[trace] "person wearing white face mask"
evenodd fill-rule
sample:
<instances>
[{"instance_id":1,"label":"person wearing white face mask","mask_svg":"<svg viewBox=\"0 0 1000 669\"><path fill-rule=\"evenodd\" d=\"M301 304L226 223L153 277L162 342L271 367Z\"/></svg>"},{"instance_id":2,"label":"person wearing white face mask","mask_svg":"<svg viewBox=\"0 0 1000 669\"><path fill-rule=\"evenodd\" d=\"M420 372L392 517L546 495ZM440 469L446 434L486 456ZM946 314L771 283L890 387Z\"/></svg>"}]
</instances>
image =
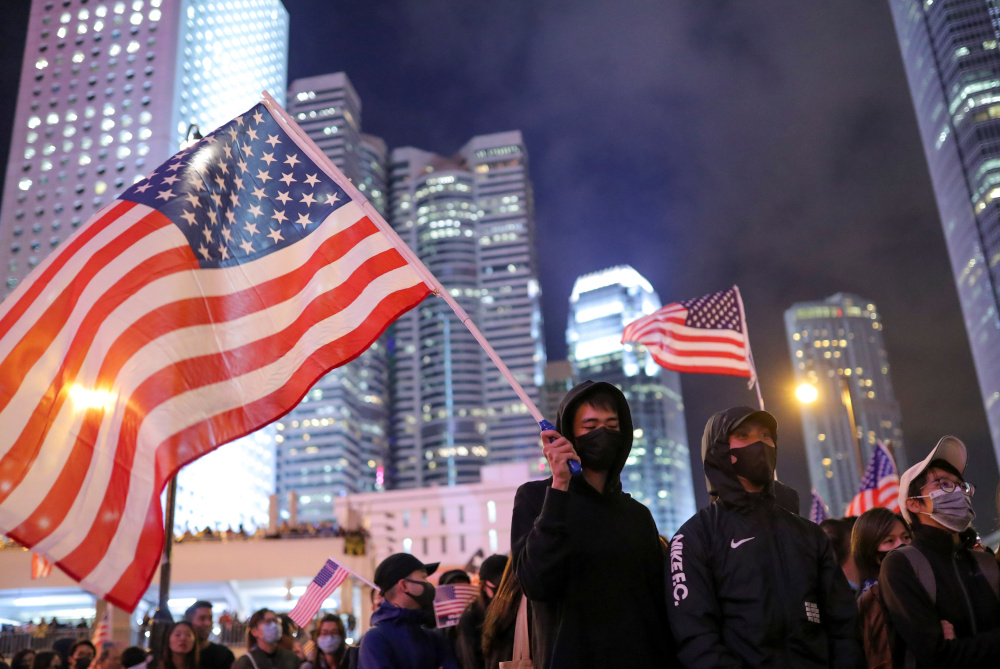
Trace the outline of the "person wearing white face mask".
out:
<instances>
[{"instance_id":1,"label":"person wearing white face mask","mask_svg":"<svg viewBox=\"0 0 1000 669\"><path fill-rule=\"evenodd\" d=\"M261 609L253 614L248 621L247 630L247 653L237 659L233 665L233 669L299 669L300 660L293 652L277 647L282 635L282 628L277 616L274 612L268 609Z\"/></svg>"},{"instance_id":2,"label":"person wearing white face mask","mask_svg":"<svg viewBox=\"0 0 1000 669\"><path fill-rule=\"evenodd\" d=\"M893 629L892 650L894 662L906 667L963 668L995 666L1000 659L1000 570L991 555L973 551L968 530L975 515L971 501L976 488L963 479L967 461L966 447L958 438L947 436L942 438L926 458L906 471L900 479L899 500L901 512L911 529L912 544L889 552L881 563L879 585ZM954 632L954 639L946 639L940 621L949 621Z\"/></svg>"},{"instance_id":3,"label":"person wearing white face mask","mask_svg":"<svg viewBox=\"0 0 1000 669\"><path fill-rule=\"evenodd\" d=\"M346 669L349 665L347 657L348 647L345 642L346 631L339 616L332 614L325 614L319 621L313 633L313 639L315 647L309 654L299 669Z\"/></svg>"}]
</instances>

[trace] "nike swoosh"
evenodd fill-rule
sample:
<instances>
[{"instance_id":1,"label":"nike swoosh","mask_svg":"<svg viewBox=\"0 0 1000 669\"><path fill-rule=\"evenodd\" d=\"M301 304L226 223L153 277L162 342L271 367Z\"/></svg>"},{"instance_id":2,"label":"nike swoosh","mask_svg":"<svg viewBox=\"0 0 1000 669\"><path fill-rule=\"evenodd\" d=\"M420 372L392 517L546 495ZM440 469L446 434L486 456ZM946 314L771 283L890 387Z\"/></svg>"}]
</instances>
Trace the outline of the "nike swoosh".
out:
<instances>
[{"instance_id":1,"label":"nike swoosh","mask_svg":"<svg viewBox=\"0 0 1000 669\"><path fill-rule=\"evenodd\" d=\"M745 543L754 539L756 537L751 537L739 541L731 540L731 548L735 549L736 548Z\"/></svg>"}]
</instances>

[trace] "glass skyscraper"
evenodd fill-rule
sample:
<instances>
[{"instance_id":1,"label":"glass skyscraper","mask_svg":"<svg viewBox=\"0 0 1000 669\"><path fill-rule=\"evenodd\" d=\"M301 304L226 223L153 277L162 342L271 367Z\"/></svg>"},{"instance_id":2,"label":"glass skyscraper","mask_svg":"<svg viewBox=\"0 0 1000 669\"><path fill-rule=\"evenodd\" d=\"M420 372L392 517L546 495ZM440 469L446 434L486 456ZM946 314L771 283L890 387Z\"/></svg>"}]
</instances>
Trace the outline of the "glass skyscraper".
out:
<instances>
[{"instance_id":1,"label":"glass skyscraper","mask_svg":"<svg viewBox=\"0 0 1000 669\"><path fill-rule=\"evenodd\" d=\"M335 498L346 494L383 489L388 450L389 391L387 337L383 336L357 359L328 373L312 387L297 407L276 424L278 442L276 488L282 503L288 503L288 492L297 495L297 519L309 522L333 520ZM289 89L289 113L324 153L384 215L386 196L386 148L381 139L361 133L361 100L344 72L294 80Z\"/></svg>"},{"instance_id":2,"label":"glass skyscraper","mask_svg":"<svg viewBox=\"0 0 1000 669\"><path fill-rule=\"evenodd\" d=\"M1000 249L1000 31L997 3L990 0L889 0L945 236L952 267L972 351L995 452L1000 457Z\"/></svg>"},{"instance_id":3,"label":"glass skyscraper","mask_svg":"<svg viewBox=\"0 0 1000 669\"><path fill-rule=\"evenodd\" d=\"M898 405L895 399L879 314L874 304L858 296L840 293L821 301L796 303L785 312L786 331L796 383L809 383L818 390L816 401L800 406L808 465L812 484L836 516L841 515L858 491L863 473L871 457L877 441L890 442L899 472L905 471L907 464ZM854 418L856 439L851 433L851 414Z\"/></svg>"},{"instance_id":4,"label":"glass skyscraper","mask_svg":"<svg viewBox=\"0 0 1000 669\"><path fill-rule=\"evenodd\" d=\"M534 401L538 401L545 360L535 254L533 204L527 153L519 131L473 137L454 157L448 158L410 147L392 150L390 170L391 223L398 233L474 321ZM540 456L538 426L468 330L443 300L431 299L404 315L393 325L392 382L393 485L401 488L476 482L482 464L520 460L536 460Z\"/></svg>"},{"instance_id":5,"label":"glass skyscraper","mask_svg":"<svg viewBox=\"0 0 1000 669\"><path fill-rule=\"evenodd\" d=\"M577 383L585 380L606 381L621 389L629 403L634 425L633 447L622 474L623 489L649 508L662 535L670 537L696 510L679 373L658 366L642 345L620 343L625 326L638 318L652 313L662 306L658 296L646 279L630 266L620 266L581 276L576 280L570 300L569 320L566 332L569 356Z\"/></svg>"}]
</instances>

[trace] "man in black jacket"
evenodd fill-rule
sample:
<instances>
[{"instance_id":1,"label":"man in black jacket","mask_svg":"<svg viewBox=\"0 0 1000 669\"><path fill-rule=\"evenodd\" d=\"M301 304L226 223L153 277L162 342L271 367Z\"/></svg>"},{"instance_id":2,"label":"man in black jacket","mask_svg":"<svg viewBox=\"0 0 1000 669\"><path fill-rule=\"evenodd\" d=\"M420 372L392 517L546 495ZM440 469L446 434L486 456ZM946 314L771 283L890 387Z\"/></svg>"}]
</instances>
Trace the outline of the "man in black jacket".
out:
<instances>
[{"instance_id":1,"label":"man in black jacket","mask_svg":"<svg viewBox=\"0 0 1000 669\"><path fill-rule=\"evenodd\" d=\"M553 475L550 479L523 484L516 493L511 530L513 568L531 604L531 644L533 665L539 669L628 667L632 669L674 666L662 593L663 583L663 553L654 520L646 507L621 491L620 475L632 447L633 427L629 407L622 392L609 383L585 381L569 392L560 407L555 431L543 431L544 451ZM583 476L570 477L567 460L578 460L583 466Z\"/></svg>"},{"instance_id":2,"label":"man in black jacket","mask_svg":"<svg viewBox=\"0 0 1000 669\"><path fill-rule=\"evenodd\" d=\"M666 590L667 607L680 658L685 668L740 668L744 667L845 668L863 666L864 658L855 635L856 603L826 535L818 526L781 507L774 498L777 423L768 412L739 407L714 414L707 423L701 448L710 490L719 498L685 523L671 541Z\"/></svg>"},{"instance_id":3,"label":"man in black jacket","mask_svg":"<svg viewBox=\"0 0 1000 669\"><path fill-rule=\"evenodd\" d=\"M911 546L891 551L882 561L879 584L894 633L893 654L894 666L901 667L912 658L918 667L950 668L995 667L1000 659L1000 608L997 597L997 567L991 555L973 552L974 532L963 535L974 517L970 499L975 489L963 479L967 458L966 448L958 438L947 436L941 439L925 460L907 470L900 479L899 500L901 512L910 525L913 539ZM954 638L946 641L941 622L946 620L954 630Z\"/></svg>"}]
</instances>

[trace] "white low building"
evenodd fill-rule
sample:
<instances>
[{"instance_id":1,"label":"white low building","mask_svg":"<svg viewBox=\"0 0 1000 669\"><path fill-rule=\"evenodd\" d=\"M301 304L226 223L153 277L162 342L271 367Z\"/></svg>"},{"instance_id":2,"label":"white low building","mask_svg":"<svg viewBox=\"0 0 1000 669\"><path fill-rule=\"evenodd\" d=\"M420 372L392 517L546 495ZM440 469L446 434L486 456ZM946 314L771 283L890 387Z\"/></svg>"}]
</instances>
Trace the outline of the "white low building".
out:
<instances>
[{"instance_id":1,"label":"white low building","mask_svg":"<svg viewBox=\"0 0 1000 669\"><path fill-rule=\"evenodd\" d=\"M441 562L441 570L464 567L480 549L483 556L510 552L510 527L514 498L517 488L524 482L546 476L536 465L526 463L510 463L486 466L481 469L481 481L477 483L348 495L335 501L337 517L341 527L351 529L362 527L370 533L369 547L376 564L392 553L403 552L411 553L426 563Z\"/></svg>"}]
</instances>

